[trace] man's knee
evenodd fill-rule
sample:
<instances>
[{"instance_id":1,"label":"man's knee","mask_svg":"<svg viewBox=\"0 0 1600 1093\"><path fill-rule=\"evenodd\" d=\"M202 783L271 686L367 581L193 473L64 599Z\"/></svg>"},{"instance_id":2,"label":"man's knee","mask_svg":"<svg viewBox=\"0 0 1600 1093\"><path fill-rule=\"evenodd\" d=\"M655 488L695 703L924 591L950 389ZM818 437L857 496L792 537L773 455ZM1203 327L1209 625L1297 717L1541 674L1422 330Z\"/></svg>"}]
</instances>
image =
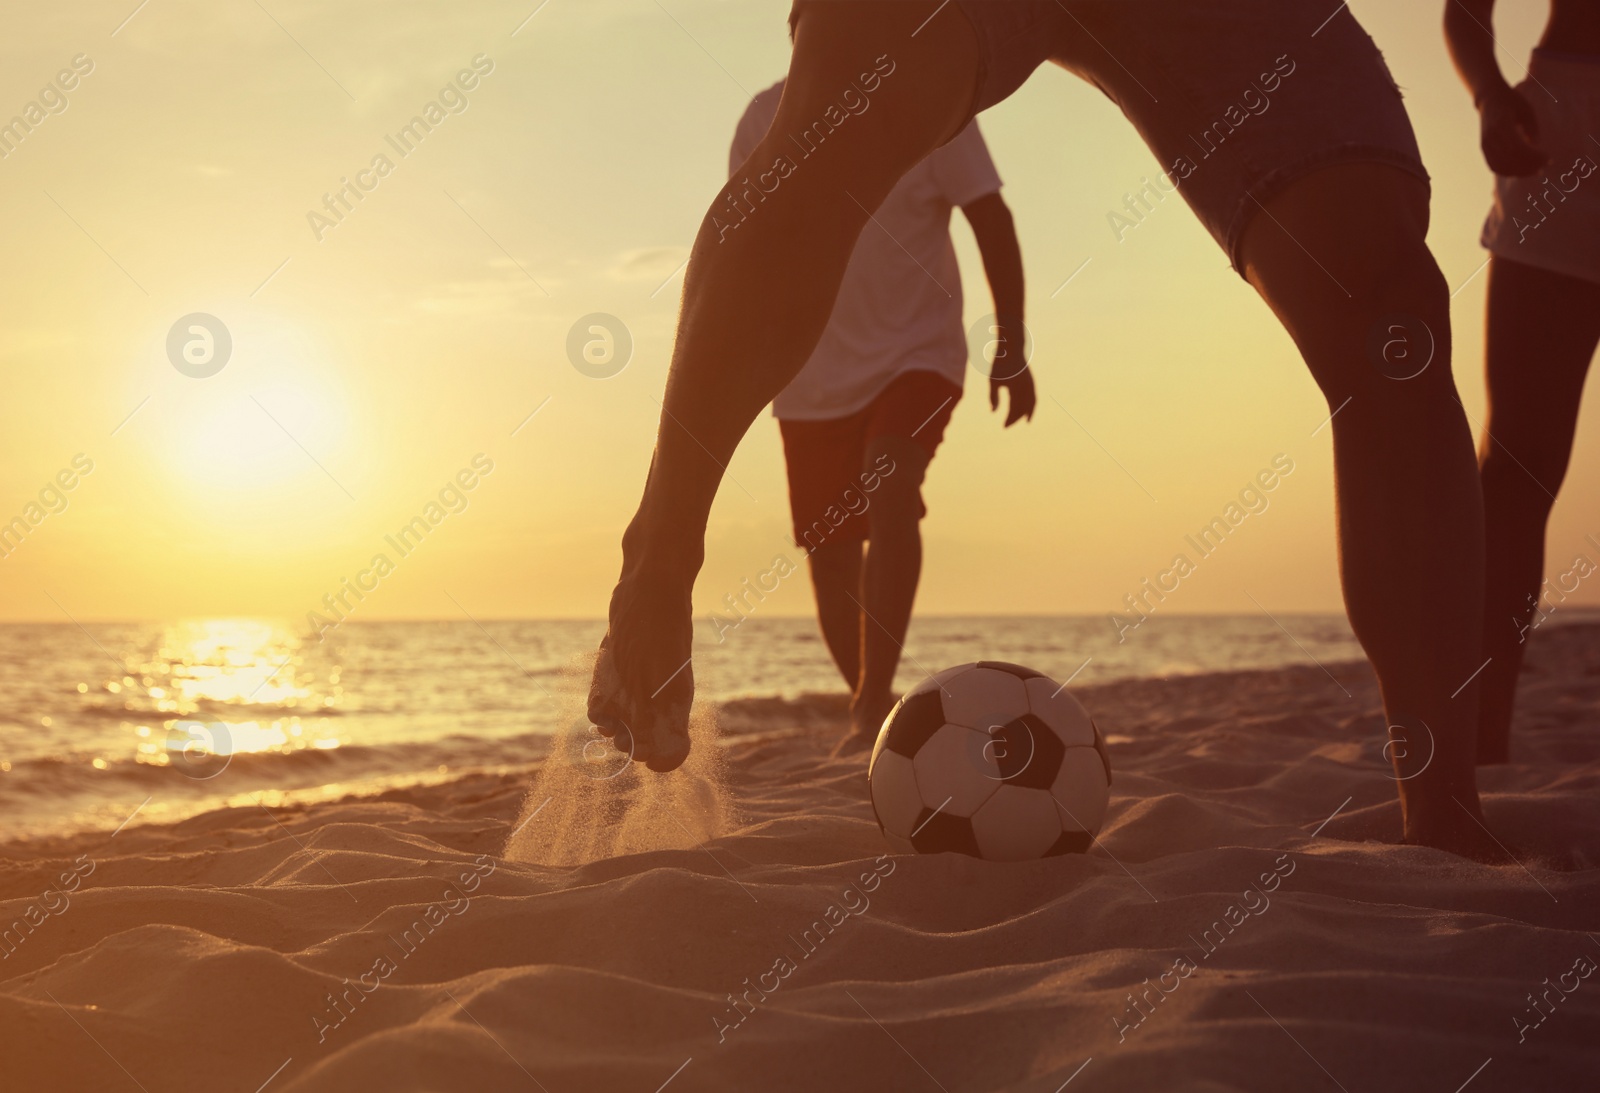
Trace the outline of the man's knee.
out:
<instances>
[{"instance_id":1,"label":"man's knee","mask_svg":"<svg viewBox=\"0 0 1600 1093\"><path fill-rule=\"evenodd\" d=\"M883 491L874 501L867 514L873 536L886 534L903 534L916 528L922 516L920 490L895 490Z\"/></svg>"},{"instance_id":2,"label":"man's knee","mask_svg":"<svg viewBox=\"0 0 1600 1093\"><path fill-rule=\"evenodd\" d=\"M1421 236L1400 236L1392 251L1358 267L1349 287L1356 332L1361 336L1364 355L1380 383L1394 394L1425 392L1455 395L1451 365L1452 336L1450 324L1448 284Z\"/></svg>"},{"instance_id":3,"label":"man's knee","mask_svg":"<svg viewBox=\"0 0 1600 1093\"><path fill-rule=\"evenodd\" d=\"M873 535L902 533L915 528L923 515L921 492L922 474L911 472L903 466L894 474L883 477L881 485L873 495L866 513ZM908 470L906 474L899 474L899 470Z\"/></svg>"},{"instance_id":4,"label":"man's knee","mask_svg":"<svg viewBox=\"0 0 1600 1093\"><path fill-rule=\"evenodd\" d=\"M1388 226L1390 245L1377 251L1363 249L1358 260L1352 264L1349 289L1353 312L1375 324L1400 325L1402 320L1410 320L1410 330L1398 331L1380 325L1380 333L1426 339L1435 350L1447 349L1450 337L1449 314L1450 299L1448 283L1420 232L1402 221Z\"/></svg>"},{"instance_id":5,"label":"man's knee","mask_svg":"<svg viewBox=\"0 0 1600 1093\"><path fill-rule=\"evenodd\" d=\"M1364 227L1364 231L1388 242L1377 246L1374 239L1354 240L1337 255L1340 285L1344 298L1303 324L1299 340L1318 381L1334 408L1350 397L1368 403L1373 411L1397 413L1408 418L1431 407L1445 412L1452 421L1461 413L1452 370L1452 339L1449 286L1417 227L1401 216Z\"/></svg>"},{"instance_id":6,"label":"man's knee","mask_svg":"<svg viewBox=\"0 0 1600 1093\"><path fill-rule=\"evenodd\" d=\"M810 550L807 556L813 580L819 583L825 583L835 580L848 580L858 573L861 562L861 541L858 537L845 540L831 539Z\"/></svg>"},{"instance_id":7,"label":"man's knee","mask_svg":"<svg viewBox=\"0 0 1600 1093\"><path fill-rule=\"evenodd\" d=\"M1306 176L1274 199L1246 230L1243 252L1247 275L1295 333L1325 342L1367 337L1386 318L1401 316L1425 323L1436 347L1448 347L1449 288L1427 245L1428 192L1421 180L1397 169L1377 164L1344 164Z\"/></svg>"}]
</instances>

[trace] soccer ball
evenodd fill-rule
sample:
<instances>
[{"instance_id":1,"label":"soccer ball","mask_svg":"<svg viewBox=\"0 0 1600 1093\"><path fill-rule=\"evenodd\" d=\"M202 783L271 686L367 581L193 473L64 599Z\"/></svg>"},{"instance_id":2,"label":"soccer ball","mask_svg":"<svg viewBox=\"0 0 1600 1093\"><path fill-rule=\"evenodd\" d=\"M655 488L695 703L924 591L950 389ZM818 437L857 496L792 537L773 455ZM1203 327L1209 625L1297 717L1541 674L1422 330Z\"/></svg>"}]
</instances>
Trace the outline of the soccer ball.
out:
<instances>
[{"instance_id":1,"label":"soccer ball","mask_svg":"<svg viewBox=\"0 0 1600 1093\"><path fill-rule=\"evenodd\" d=\"M1019 861L1087 851L1104 818L1112 774L1102 737L1081 704L1044 674L1014 664L983 661L946 669L908 690L884 721L872 755L869 777L874 812L887 839L897 852L958 852L993 861Z\"/></svg>"}]
</instances>

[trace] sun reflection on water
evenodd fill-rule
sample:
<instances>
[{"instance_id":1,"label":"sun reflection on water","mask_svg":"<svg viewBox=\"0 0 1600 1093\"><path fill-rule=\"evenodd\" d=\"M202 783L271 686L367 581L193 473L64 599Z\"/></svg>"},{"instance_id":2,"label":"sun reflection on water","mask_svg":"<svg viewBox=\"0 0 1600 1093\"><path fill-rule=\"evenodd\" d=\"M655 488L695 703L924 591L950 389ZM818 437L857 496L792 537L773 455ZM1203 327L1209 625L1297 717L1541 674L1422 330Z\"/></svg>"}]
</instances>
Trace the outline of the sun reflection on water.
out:
<instances>
[{"instance_id":1,"label":"sun reflection on water","mask_svg":"<svg viewBox=\"0 0 1600 1093\"><path fill-rule=\"evenodd\" d=\"M338 665L312 664L303 639L281 625L259 619L203 619L169 625L149 660L125 663L123 678L106 681L105 692L119 697L124 719L132 725L138 762L160 766L174 766L192 772L196 755L230 756L241 754L338 748L342 740L328 728L327 717L337 713L340 694Z\"/></svg>"}]
</instances>

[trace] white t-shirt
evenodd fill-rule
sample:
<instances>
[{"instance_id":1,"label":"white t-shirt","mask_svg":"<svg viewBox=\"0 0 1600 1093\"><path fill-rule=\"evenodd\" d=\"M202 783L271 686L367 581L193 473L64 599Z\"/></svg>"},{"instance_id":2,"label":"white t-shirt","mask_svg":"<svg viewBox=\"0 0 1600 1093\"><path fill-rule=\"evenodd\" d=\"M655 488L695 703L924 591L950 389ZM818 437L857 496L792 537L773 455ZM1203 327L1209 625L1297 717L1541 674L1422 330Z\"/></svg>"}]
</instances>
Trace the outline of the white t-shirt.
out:
<instances>
[{"instance_id":1,"label":"white t-shirt","mask_svg":"<svg viewBox=\"0 0 1600 1093\"><path fill-rule=\"evenodd\" d=\"M905 174L864 227L850 261L826 331L801 372L773 401L773 414L782 419L815 420L845 417L867 405L899 375L914 370L933 371L963 385L967 355L958 264L949 232L950 211L1000 189L1001 182L975 120L958 135ZM773 123L783 86L781 80L754 98L738 124L730 153L730 174L737 172ZM804 160L797 162L797 172L807 169Z\"/></svg>"}]
</instances>

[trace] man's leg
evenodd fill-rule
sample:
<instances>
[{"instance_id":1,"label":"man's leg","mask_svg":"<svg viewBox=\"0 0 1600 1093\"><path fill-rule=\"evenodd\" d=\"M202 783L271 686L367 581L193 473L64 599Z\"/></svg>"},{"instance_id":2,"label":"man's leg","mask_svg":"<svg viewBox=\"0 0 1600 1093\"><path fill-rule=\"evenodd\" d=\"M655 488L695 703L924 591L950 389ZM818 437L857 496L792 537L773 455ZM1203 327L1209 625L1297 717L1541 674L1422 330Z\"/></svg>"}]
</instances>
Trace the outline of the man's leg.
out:
<instances>
[{"instance_id":1,"label":"man's leg","mask_svg":"<svg viewBox=\"0 0 1600 1093\"><path fill-rule=\"evenodd\" d=\"M1482 663L1483 515L1470 431L1450 373L1449 290L1425 243L1429 197L1423 181L1377 163L1333 166L1298 180L1253 219L1243 245L1246 275L1290 332L1327 400L1332 417L1342 578L1349 619L1379 678L1391 735L1406 742L1392 750L1407 840L1481 858L1496 856L1494 845L1482 826L1475 778L1478 689L1467 682ZM1427 358L1431 342L1431 363L1415 378L1397 379Z\"/></svg>"},{"instance_id":2,"label":"man's leg","mask_svg":"<svg viewBox=\"0 0 1600 1093\"><path fill-rule=\"evenodd\" d=\"M1584 381L1600 336L1600 285L1495 257L1489 267L1486 366L1489 403L1485 434L1480 443L1480 471L1484 500L1486 535L1484 656L1492 658L1481 676L1481 708L1476 754L1480 763L1505 763L1517 681L1544 572L1546 521L1568 467Z\"/></svg>"},{"instance_id":3,"label":"man's leg","mask_svg":"<svg viewBox=\"0 0 1600 1093\"><path fill-rule=\"evenodd\" d=\"M870 747L895 700L894 679L906 637L920 575L922 558L920 490L929 461L927 451L915 441L893 435L876 437L868 446L865 467L881 467L884 455L892 460L893 472L881 476L881 485L872 495L867 513L870 529L858 615L863 667L851 709L852 735L844 748Z\"/></svg>"},{"instance_id":4,"label":"man's leg","mask_svg":"<svg viewBox=\"0 0 1600 1093\"><path fill-rule=\"evenodd\" d=\"M839 542L827 541L809 554L808 559L821 632L830 653L853 696L861 676L860 598L862 585L862 542L857 539Z\"/></svg>"},{"instance_id":5,"label":"man's leg","mask_svg":"<svg viewBox=\"0 0 1600 1093\"><path fill-rule=\"evenodd\" d=\"M770 192L746 191L743 170L718 195L700 228L686 273L684 299L654 455L640 507L623 537L623 564L589 695L589 716L603 732L630 737L625 749L657 771L677 767L688 754L688 715L694 687L689 663L693 580L703 560L704 529L712 501L732 452L762 407L798 372L823 333L859 231L902 174L966 124L978 81L977 39L958 6L924 3L860 2L808 4L799 19L790 73L774 124L747 164L752 180L765 171ZM840 116L839 97L875 70L883 76L863 113ZM734 229L714 224L732 221L728 198L748 212ZM815 148L807 155L795 135L808 133ZM792 171L771 170L779 156L788 157Z\"/></svg>"}]
</instances>

